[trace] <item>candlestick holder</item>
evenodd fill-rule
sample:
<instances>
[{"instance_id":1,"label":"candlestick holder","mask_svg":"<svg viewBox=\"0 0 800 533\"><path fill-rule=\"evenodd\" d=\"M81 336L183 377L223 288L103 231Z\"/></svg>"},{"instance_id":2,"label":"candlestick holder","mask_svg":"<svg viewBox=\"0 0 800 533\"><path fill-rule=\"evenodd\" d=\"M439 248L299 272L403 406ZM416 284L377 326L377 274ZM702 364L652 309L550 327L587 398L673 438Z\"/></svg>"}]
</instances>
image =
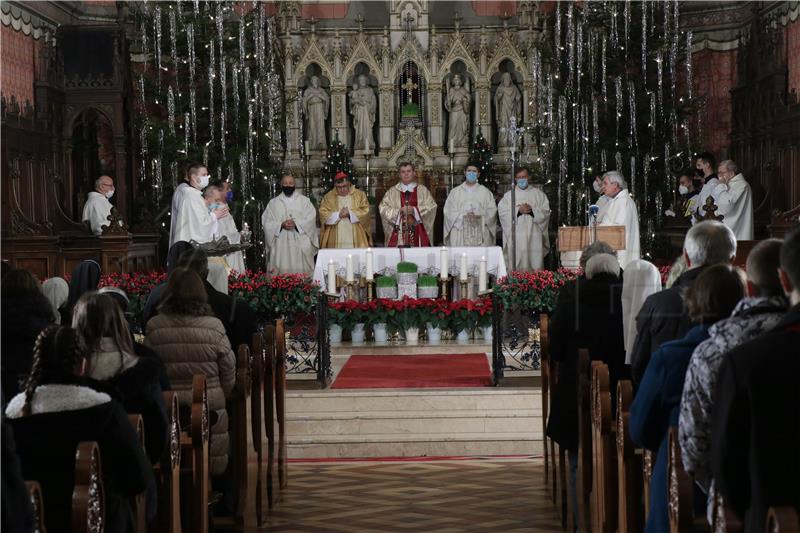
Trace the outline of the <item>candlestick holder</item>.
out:
<instances>
[{"instance_id":1,"label":"candlestick holder","mask_svg":"<svg viewBox=\"0 0 800 533\"><path fill-rule=\"evenodd\" d=\"M347 300L351 300L355 301L358 300L357 289L357 283L354 281L350 281L346 282L346 290Z\"/></svg>"},{"instance_id":2,"label":"candlestick holder","mask_svg":"<svg viewBox=\"0 0 800 533\"><path fill-rule=\"evenodd\" d=\"M440 298L444 299L445 301L449 301L448 294L448 290L450 282L450 278L449 276L446 278L439 278L440 292Z\"/></svg>"},{"instance_id":3,"label":"candlestick holder","mask_svg":"<svg viewBox=\"0 0 800 533\"><path fill-rule=\"evenodd\" d=\"M307 153L303 153L303 165L305 181L305 193L306 197L310 197L312 192L311 181L309 174L309 163L310 157Z\"/></svg>"},{"instance_id":4,"label":"candlestick holder","mask_svg":"<svg viewBox=\"0 0 800 533\"><path fill-rule=\"evenodd\" d=\"M469 279L459 279L460 289L460 291L459 298L463 300L464 299L468 299L468 291Z\"/></svg>"},{"instance_id":5,"label":"candlestick holder","mask_svg":"<svg viewBox=\"0 0 800 533\"><path fill-rule=\"evenodd\" d=\"M366 193L368 197L371 194L370 189L371 184L370 169L370 159L371 155L368 153L369 154L365 154L366 168Z\"/></svg>"},{"instance_id":6,"label":"candlestick holder","mask_svg":"<svg viewBox=\"0 0 800 533\"><path fill-rule=\"evenodd\" d=\"M326 292L325 295L327 298L329 304L336 303L339 298L339 295L334 293Z\"/></svg>"},{"instance_id":7,"label":"candlestick holder","mask_svg":"<svg viewBox=\"0 0 800 533\"><path fill-rule=\"evenodd\" d=\"M375 292L375 283L374 279L372 280L366 280L367 294L367 301L371 302L374 298Z\"/></svg>"},{"instance_id":8,"label":"candlestick holder","mask_svg":"<svg viewBox=\"0 0 800 533\"><path fill-rule=\"evenodd\" d=\"M450 163L449 161L450 168L449 181L449 190L452 190L454 186L454 160L455 154L451 152L449 154Z\"/></svg>"}]
</instances>

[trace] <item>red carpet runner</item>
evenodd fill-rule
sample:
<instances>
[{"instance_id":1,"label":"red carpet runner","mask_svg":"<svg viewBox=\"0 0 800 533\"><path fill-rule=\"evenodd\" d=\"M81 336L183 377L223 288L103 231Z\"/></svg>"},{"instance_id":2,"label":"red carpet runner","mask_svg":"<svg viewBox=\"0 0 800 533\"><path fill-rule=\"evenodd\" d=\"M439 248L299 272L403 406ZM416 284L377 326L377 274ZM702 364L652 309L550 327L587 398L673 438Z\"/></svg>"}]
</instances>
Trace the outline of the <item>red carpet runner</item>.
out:
<instances>
[{"instance_id":1,"label":"red carpet runner","mask_svg":"<svg viewBox=\"0 0 800 533\"><path fill-rule=\"evenodd\" d=\"M380 388L438 388L479 387L491 385L491 376L487 356L481 352L468 354L414 355L403 356L393 355L354 355L349 358L332 385L334 389Z\"/></svg>"}]
</instances>

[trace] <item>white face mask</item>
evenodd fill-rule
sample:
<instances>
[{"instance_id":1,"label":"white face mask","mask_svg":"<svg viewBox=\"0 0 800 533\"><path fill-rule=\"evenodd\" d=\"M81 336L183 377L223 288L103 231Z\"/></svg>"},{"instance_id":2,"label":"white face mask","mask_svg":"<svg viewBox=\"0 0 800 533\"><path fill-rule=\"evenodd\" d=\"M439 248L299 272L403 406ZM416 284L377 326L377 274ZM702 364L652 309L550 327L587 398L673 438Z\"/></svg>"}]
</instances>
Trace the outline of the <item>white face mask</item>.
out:
<instances>
[{"instance_id":1,"label":"white face mask","mask_svg":"<svg viewBox=\"0 0 800 533\"><path fill-rule=\"evenodd\" d=\"M684 185L680 185L678 189L680 195L684 195L688 194L689 191L687 186Z\"/></svg>"},{"instance_id":2,"label":"white face mask","mask_svg":"<svg viewBox=\"0 0 800 533\"><path fill-rule=\"evenodd\" d=\"M114 194L115 190L113 189L105 193L105 197L108 199L112 198Z\"/></svg>"},{"instance_id":3,"label":"white face mask","mask_svg":"<svg viewBox=\"0 0 800 533\"><path fill-rule=\"evenodd\" d=\"M210 175L203 175L205 176L200 176L196 179L198 180L197 186L199 189L203 189L207 187L209 183L210 179Z\"/></svg>"},{"instance_id":4,"label":"white face mask","mask_svg":"<svg viewBox=\"0 0 800 533\"><path fill-rule=\"evenodd\" d=\"M596 193L600 194L602 190L602 182L598 181L594 181L593 184L593 188Z\"/></svg>"}]
</instances>

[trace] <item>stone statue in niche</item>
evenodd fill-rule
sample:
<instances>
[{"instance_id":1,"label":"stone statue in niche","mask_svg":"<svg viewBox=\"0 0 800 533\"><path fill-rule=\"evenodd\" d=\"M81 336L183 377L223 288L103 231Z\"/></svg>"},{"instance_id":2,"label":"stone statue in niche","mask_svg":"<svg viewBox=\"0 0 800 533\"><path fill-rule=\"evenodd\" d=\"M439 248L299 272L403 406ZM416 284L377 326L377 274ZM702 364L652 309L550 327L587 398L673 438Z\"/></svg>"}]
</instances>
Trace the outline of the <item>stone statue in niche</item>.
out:
<instances>
[{"instance_id":1,"label":"stone statue in niche","mask_svg":"<svg viewBox=\"0 0 800 533\"><path fill-rule=\"evenodd\" d=\"M452 147L455 150L461 148L467 148L469 144L469 117L471 100L469 82L468 78L462 85L462 77L458 74L454 74L451 79L446 80L447 91L445 102L445 108L449 114L448 141L448 147Z\"/></svg>"},{"instance_id":2,"label":"stone statue in niche","mask_svg":"<svg viewBox=\"0 0 800 533\"><path fill-rule=\"evenodd\" d=\"M514 83L510 72L506 72L502 75L500 84L497 88L494 97L495 109L498 131L498 147L505 147L509 146L508 135L507 129L510 125L512 116L516 116L518 125L521 121L521 93Z\"/></svg>"},{"instance_id":3,"label":"stone statue in niche","mask_svg":"<svg viewBox=\"0 0 800 533\"><path fill-rule=\"evenodd\" d=\"M303 96L302 105L303 112L307 120L306 131L310 150L325 150L327 147L326 128L326 120L329 112L330 104L330 97L324 88L321 87L319 76L311 76L310 85L305 91Z\"/></svg>"},{"instance_id":4,"label":"stone statue in niche","mask_svg":"<svg viewBox=\"0 0 800 533\"><path fill-rule=\"evenodd\" d=\"M358 76L358 88L352 91L349 111L353 118L353 123L355 132L354 139L354 150L372 151L375 146L373 135L373 127L375 120L377 104L377 100L374 91L368 84L368 77L362 74Z\"/></svg>"}]
</instances>

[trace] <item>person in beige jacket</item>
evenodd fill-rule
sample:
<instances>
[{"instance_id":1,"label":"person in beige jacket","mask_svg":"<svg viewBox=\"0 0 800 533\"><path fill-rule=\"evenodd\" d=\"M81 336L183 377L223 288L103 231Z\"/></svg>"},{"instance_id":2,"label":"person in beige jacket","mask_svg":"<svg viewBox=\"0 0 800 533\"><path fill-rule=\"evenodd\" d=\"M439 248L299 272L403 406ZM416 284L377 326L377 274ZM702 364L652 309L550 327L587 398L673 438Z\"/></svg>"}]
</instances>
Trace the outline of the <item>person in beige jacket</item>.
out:
<instances>
[{"instance_id":1,"label":"person in beige jacket","mask_svg":"<svg viewBox=\"0 0 800 533\"><path fill-rule=\"evenodd\" d=\"M210 455L211 459L211 475L216 476L224 474L228 461L229 439L226 400L234 388L236 371L234 354L222 323L213 313L207 302L207 295L202 281L196 273L184 268L178 268L171 272L158 314L147 322L145 344L155 350L162 358L172 387L178 393L180 405L190 405L193 375L201 374L206 377L209 408L211 416L217 420L211 427Z\"/></svg>"}]
</instances>

